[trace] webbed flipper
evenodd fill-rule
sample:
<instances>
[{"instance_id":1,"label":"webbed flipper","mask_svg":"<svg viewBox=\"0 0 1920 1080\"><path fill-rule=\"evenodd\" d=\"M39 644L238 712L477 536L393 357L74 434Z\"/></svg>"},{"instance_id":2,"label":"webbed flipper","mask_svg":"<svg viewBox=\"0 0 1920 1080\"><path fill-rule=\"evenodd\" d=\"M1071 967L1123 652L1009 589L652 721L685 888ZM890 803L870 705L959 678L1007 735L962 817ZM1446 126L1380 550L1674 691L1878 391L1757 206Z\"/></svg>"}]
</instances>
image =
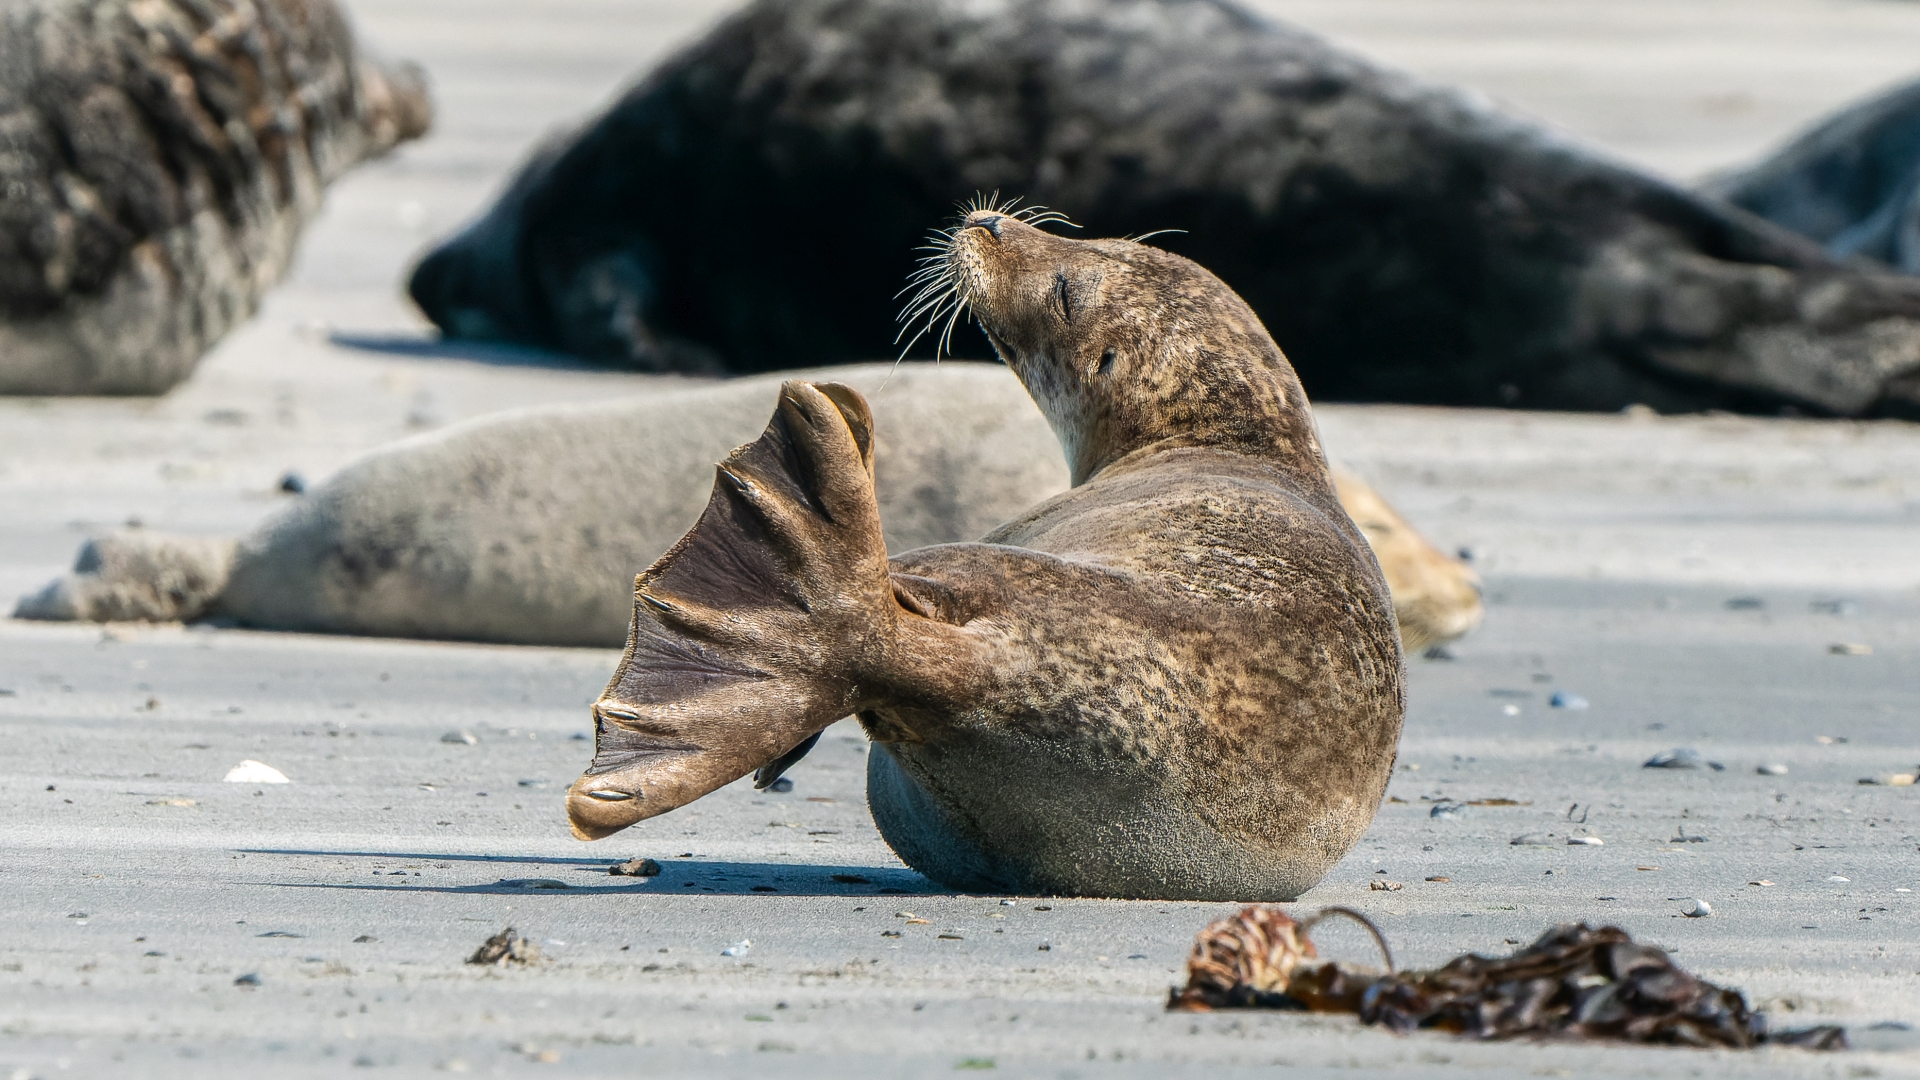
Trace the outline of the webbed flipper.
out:
<instances>
[{"instance_id":1,"label":"webbed flipper","mask_svg":"<svg viewBox=\"0 0 1920 1080\"><path fill-rule=\"evenodd\" d=\"M710 503L693 529L635 581L635 611L626 655L596 706L596 754L568 795L568 813L576 836L592 840L679 806L757 769L772 769L768 782L805 752L822 729L857 709L857 680L898 617L873 487L872 419L864 398L846 386L793 381L783 385L777 411L764 434L720 463Z\"/></svg>"}]
</instances>

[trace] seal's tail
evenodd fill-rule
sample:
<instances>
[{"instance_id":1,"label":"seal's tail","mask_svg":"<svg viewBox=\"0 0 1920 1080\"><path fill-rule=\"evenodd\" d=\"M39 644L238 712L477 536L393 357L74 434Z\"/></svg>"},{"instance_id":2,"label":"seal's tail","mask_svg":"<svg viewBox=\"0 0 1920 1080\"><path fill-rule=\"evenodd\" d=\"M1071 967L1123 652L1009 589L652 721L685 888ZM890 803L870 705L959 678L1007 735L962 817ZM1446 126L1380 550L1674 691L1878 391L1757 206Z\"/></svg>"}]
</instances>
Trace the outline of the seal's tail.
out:
<instances>
[{"instance_id":1,"label":"seal's tail","mask_svg":"<svg viewBox=\"0 0 1920 1080\"><path fill-rule=\"evenodd\" d=\"M132 528L86 542L79 551L73 569L35 593L20 599L13 613L15 618L107 622L132 621L192 621L211 612L230 576L238 545L234 539L175 535Z\"/></svg>"},{"instance_id":2,"label":"seal's tail","mask_svg":"<svg viewBox=\"0 0 1920 1080\"><path fill-rule=\"evenodd\" d=\"M776 413L760 439L736 450L719 466L710 503L693 529L635 581L635 610L626 654L595 709L596 757L568 795L568 813L576 836L593 840L697 798L758 768L763 786L805 752L822 729L857 709L857 674L873 660L897 613L873 485L872 415L860 394L843 385L784 383Z\"/></svg>"}]
</instances>

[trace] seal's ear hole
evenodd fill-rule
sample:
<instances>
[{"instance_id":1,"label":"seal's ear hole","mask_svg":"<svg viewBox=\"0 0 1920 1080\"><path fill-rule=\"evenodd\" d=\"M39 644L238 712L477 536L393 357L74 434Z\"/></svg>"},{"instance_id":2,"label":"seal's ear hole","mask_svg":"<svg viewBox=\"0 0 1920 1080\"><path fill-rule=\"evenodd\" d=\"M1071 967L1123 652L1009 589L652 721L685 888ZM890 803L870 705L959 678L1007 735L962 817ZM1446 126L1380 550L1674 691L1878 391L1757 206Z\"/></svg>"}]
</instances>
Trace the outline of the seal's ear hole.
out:
<instances>
[{"instance_id":1,"label":"seal's ear hole","mask_svg":"<svg viewBox=\"0 0 1920 1080\"><path fill-rule=\"evenodd\" d=\"M1103 351L1095 370L1095 374L1104 375L1110 373L1117 357L1116 349L1109 347Z\"/></svg>"}]
</instances>

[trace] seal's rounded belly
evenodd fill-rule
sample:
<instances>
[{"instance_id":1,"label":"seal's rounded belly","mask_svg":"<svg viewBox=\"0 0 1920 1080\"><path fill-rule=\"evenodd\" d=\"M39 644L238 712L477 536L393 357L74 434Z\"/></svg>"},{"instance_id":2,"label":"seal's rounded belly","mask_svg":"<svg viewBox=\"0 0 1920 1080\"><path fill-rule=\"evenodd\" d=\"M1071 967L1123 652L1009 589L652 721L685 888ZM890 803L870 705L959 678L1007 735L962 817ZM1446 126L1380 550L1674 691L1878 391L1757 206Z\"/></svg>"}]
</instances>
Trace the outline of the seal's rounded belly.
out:
<instances>
[{"instance_id":1,"label":"seal's rounded belly","mask_svg":"<svg viewBox=\"0 0 1920 1080\"><path fill-rule=\"evenodd\" d=\"M1291 898L1314 883L1359 839L1385 790L1403 715L1401 653L1390 600L1371 552L1337 501L1298 380L1250 311L1223 284L1189 261L1134 242L1063 240L1000 211L979 210L952 231L926 295L933 317L958 315L941 303L966 304L1049 418L1066 451L1076 486L974 544L938 545L886 559L872 493L872 420L858 394L833 384L788 383L768 432L721 464L713 498L696 528L639 579L628 653L596 709L597 756L568 798L576 834L595 838L685 803L754 769L768 783L838 717L856 713L877 745L869 765L869 801L883 834L908 864L959 889L1217 900Z\"/></svg>"}]
</instances>

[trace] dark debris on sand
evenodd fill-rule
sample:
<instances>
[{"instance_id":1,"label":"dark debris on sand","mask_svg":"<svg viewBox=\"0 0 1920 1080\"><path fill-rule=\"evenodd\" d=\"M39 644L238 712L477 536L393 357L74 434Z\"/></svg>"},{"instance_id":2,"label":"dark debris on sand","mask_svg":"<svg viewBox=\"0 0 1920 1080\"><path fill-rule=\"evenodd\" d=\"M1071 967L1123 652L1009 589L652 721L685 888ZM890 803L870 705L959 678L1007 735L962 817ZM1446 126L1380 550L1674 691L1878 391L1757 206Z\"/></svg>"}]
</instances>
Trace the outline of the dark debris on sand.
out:
<instances>
[{"instance_id":1,"label":"dark debris on sand","mask_svg":"<svg viewBox=\"0 0 1920 1080\"><path fill-rule=\"evenodd\" d=\"M539 947L523 936L516 936L514 928L510 926L486 940L467 961L468 964L503 967L508 964L531 965L543 960Z\"/></svg>"},{"instance_id":2,"label":"dark debris on sand","mask_svg":"<svg viewBox=\"0 0 1920 1080\"><path fill-rule=\"evenodd\" d=\"M1188 986L1172 992L1169 1009L1269 1008L1356 1014L1362 1021L1403 1033L1425 1027L1489 1040L1522 1037L1748 1049L1762 1044L1824 1050L1847 1048L1845 1029L1829 1026L1769 1033L1765 1015L1751 1010L1741 993L1713 985L1679 968L1662 949L1637 943L1621 928L1571 923L1555 927L1531 945L1504 959L1466 954L1431 972L1393 972L1379 973L1333 963L1315 964L1316 952L1306 932L1320 916L1296 921L1278 907L1253 906L1210 925L1198 935L1188 964Z\"/></svg>"}]
</instances>

